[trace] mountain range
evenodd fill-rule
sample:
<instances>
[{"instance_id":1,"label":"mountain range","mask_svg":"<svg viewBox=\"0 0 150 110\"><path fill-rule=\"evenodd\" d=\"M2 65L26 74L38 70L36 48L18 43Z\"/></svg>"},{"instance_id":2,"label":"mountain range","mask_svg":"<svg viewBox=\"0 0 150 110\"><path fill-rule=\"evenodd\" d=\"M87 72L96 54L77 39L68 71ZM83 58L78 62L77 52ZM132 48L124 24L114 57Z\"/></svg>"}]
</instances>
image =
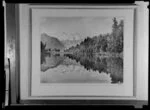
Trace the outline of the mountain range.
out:
<instances>
[{"instance_id":1,"label":"mountain range","mask_svg":"<svg viewBox=\"0 0 150 110\"><path fill-rule=\"evenodd\" d=\"M67 49L68 49L73 46L75 47L76 45L81 43L82 40L64 40L60 41L64 44L66 50Z\"/></svg>"},{"instance_id":2,"label":"mountain range","mask_svg":"<svg viewBox=\"0 0 150 110\"><path fill-rule=\"evenodd\" d=\"M81 44L80 43L82 40L83 39L79 40L74 40L76 39L71 40L65 39L67 40L61 40L61 42L58 38L51 36L47 35L46 33L42 33L41 36L41 40L43 44L46 44L46 49L58 49L62 50L67 49L73 46L76 46L77 44Z\"/></svg>"},{"instance_id":3,"label":"mountain range","mask_svg":"<svg viewBox=\"0 0 150 110\"><path fill-rule=\"evenodd\" d=\"M64 50L65 48L64 44L58 39L54 37L50 36L45 33L44 33L42 34L41 35L41 40L43 44L46 44L46 48L44 49L57 49Z\"/></svg>"}]
</instances>

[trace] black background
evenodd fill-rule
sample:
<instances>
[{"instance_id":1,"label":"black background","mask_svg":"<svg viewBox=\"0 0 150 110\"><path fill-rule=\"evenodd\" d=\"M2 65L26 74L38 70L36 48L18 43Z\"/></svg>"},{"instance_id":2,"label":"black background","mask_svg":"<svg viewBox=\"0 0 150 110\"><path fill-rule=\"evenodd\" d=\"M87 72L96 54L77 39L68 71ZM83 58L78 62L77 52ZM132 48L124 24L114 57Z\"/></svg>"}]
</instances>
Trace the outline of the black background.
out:
<instances>
[{"instance_id":1,"label":"black background","mask_svg":"<svg viewBox=\"0 0 150 110\"><path fill-rule=\"evenodd\" d=\"M98 109L96 110L109 109L116 110L116 109L120 110L125 109L129 110L130 109L135 109L134 106L118 106L120 105L113 106L115 105L110 106L102 105L104 106L96 105L75 105L55 106L29 106L26 105L22 106L11 106L3 108L3 109L10 110L19 110L26 109L24 110L32 109L30 110L39 109L45 110L46 109L52 110L59 109L63 110L68 109L68 110L75 109L75 110L82 109ZM111 4L122 4L127 3L125 4L130 4L136 2L133 0L100 0L5 0L6 3L16 3L14 4L19 3L37 3L41 4L45 3L56 4ZM0 98L1 102L3 101L4 97L4 87L5 83L4 78L4 9L1 1L1 8L0 6L1 11L0 20L1 21L0 26L1 26L0 31L1 36L0 37L0 50L1 48L0 55L1 55L0 60L1 65L0 66L0 85L0 91L1 89ZM143 106L143 109L147 109L150 107L146 106ZM2 103L1 106L2 108Z\"/></svg>"}]
</instances>

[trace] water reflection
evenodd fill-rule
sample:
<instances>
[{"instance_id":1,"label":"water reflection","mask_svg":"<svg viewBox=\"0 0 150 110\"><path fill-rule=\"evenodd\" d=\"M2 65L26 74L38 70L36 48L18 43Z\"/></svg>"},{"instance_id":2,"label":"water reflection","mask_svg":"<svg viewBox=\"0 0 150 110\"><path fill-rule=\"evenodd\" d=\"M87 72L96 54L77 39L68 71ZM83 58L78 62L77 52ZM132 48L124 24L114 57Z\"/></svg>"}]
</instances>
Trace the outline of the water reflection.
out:
<instances>
[{"instance_id":1,"label":"water reflection","mask_svg":"<svg viewBox=\"0 0 150 110\"><path fill-rule=\"evenodd\" d=\"M80 55L80 56L69 54L64 54L66 55L60 54L52 54L46 53L41 55L41 71L44 72L48 71L49 69L56 68L58 69L59 68L63 65L63 68L68 68L68 70L67 69L63 71L64 70L61 70L63 74L64 73L68 71L73 72L79 72L81 68L76 71L75 68L76 66L76 68L80 66L80 67L84 68L84 71L91 72L91 74L93 74L92 72L97 72L98 70L98 74L105 73L110 75L111 79L111 83L122 83L123 81L123 59L119 57L104 57L92 54L86 55ZM70 78L71 76L68 79L75 80L75 79ZM70 68L72 64L72 69L70 69ZM79 73L75 73L73 74L77 74ZM51 74L50 72L49 74Z\"/></svg>"},{"instance_id":2,"label":"water reflection","mask_svg":"<svg viewBox=\"0 0 150 110\"><path fill-rule=\"evenodd\" d=\"M71 55L67 54L69 55L65 55L72 59L75 59L78 63L79 61L81 65L84 66L85 69L88 70L92 69L93 71L97 71L98 69L99 73L104 72L106 72L107 68L106 64L107 66L106 58L98 58L97 56L97 58L92 55L93 56L89 55L79 57Z\"/></svg>"},{"instance_id":3,"label":"water reflection","mask_svg":"<svg viewBox=\"0 0 150 110\"><path fill-rule=\"evenodd\" d=\"M111 57L103 57L99 56L97 57L93 55L86 55L86 56L84 55L80 57L72 55L68 55L70 54L66 55L67 56L72 59L76 59L77 62L80 62L81 65L85 67L84 68L87 70L90 70L97 71L98 69L99 73L100 73L104 72L108 74L108 73L112 74L110 75L112 79L112 83L116 83L118 82L122 83L123 81L123 62L122 58L118 57L119 58Z\"/></svg>"}]
</instances>

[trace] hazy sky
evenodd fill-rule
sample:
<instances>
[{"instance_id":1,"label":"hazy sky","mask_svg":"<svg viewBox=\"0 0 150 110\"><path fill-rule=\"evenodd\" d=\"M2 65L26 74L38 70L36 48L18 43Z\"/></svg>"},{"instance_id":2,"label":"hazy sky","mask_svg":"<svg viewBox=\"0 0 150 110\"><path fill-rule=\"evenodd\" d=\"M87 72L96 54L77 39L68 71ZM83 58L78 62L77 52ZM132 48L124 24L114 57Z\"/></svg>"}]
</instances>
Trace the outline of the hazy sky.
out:
<instances>
[{"instance_id":1,"label":"hazy sky","mask_svg":"<svg viewBox=\"0 0 150 110\"><path fill-rule=\"evenodd\" d=\"M41 33L46 33L51 36L56 37L60 40L73 39L83 39L87 37L87 36L92 37L95 35L103 34L108 33L110 33L112 30L112 25L113 21L111 20L114 18L98 17L46 17L41 19L40 29ZM120 18L117 18L118 21L120 21Z\"/></svg>"}]
</instances>

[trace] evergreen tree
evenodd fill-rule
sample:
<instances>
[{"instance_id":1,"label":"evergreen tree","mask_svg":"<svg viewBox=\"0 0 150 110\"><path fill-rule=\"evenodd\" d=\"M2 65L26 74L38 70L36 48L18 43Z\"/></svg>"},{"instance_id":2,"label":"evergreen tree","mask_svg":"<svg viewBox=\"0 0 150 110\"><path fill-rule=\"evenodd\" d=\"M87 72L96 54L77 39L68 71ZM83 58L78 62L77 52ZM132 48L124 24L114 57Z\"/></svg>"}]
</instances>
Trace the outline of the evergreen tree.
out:
<instances>
[{"instance_id":1,"label":"evergreen tree","mask_svg":"<svg viewBox=\"0 0 150 110\"><path fill-rule=\"evenodd\" d=\"M41 52L45 51L46 50L45 47L46 49L46 44L43 44L41 41Z\"/></svg>"}]
</instances>

